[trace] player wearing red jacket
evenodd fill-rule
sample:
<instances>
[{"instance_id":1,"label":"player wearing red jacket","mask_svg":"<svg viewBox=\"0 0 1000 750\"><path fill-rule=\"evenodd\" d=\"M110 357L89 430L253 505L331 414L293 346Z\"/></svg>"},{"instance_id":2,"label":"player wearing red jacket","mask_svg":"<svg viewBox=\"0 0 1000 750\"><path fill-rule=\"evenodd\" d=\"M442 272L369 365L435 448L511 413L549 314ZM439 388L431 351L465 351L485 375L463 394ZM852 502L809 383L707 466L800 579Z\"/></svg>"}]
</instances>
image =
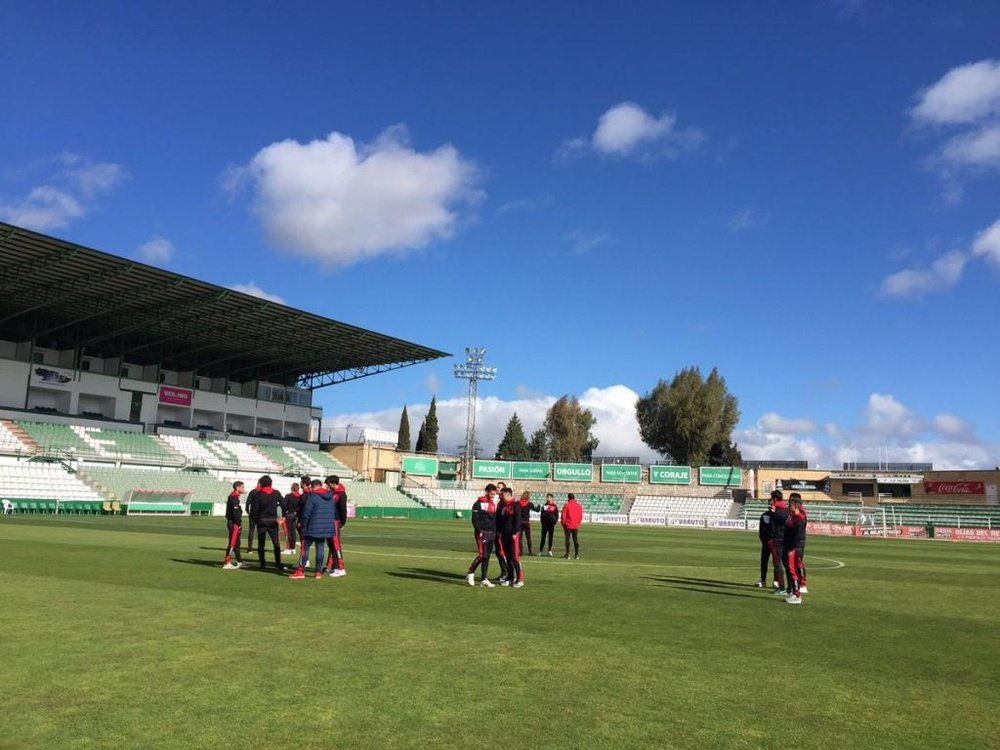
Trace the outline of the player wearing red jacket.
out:
<instances>
[{"instance_id":1,"label":"player wearing red jacket","mask_svg":"<svg viewBox=\"0 0 1000 750\"><path fill-rule=\"evenodd\" d=\"M560 520L564 530L565 542L565 553L562 559L569 559L570 540L572 537L574 549L575 558L579 560L579 553L578 530L583 520L583 509L573 493L569 493L567 501L562 510Z\"/></svg>"}]
</instances>

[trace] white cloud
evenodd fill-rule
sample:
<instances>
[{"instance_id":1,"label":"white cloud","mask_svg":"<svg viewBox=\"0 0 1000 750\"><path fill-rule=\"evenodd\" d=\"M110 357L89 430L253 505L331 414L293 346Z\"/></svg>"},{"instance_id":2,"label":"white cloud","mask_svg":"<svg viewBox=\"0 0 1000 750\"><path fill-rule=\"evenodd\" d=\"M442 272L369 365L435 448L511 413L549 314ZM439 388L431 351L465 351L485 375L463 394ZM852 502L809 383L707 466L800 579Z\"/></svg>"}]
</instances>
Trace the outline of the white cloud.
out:
<instances>
[{"instance_id":1,"label":"white cloud","mask_svg":"<svg viewBox=\"0 0 1000 750\"><path fill-rule=\"evenodd\" d=\"M935 260L927 269L906 269L887 276L881 283L881 291L884 295L893 297L918 296L922 294L944 291L954 286L960 280L968 258L963 251L953 250Z\"/></svg>"},{"instance_id":2,"label":"white cloud","mask_svg":"<svg viewBox=\"0 0 1000 750\"><path fill-rule=\"evenodd\" d=\"M425 383L428 390L432 395L437 393L440 389L440 380L436 373L432 372L427 376Z\"/></svg>"},{"instance_id":3,"label":"white cloud","mask_svg":"<svg viewBox=\"0 0 1000 750\"><path fill-rule=\"evenodd\" d=\"M568 245L572 254L581 255L587 254L598 248L615 244L615 240L606 232L579 229L567 233L563 238L563 242Z\"/></svg>"},{"instance_id":4,"label":"white cloud","mask_svg":"<svg viewBox=\"0 0 1000 750\"><path fill-rule=\"evenodd\" d=\"M817 424L812 420L804 418L790 418L784 417L775 412L767 412L761 418L758 424L765 433L789 434L814 433L817 431Z\"/></svg>"},{"instance_id":5,"label":"white cloud","mask_svg":"<svg viewBox=\"0 0 1000 750\"><path fill-rule=\"evenodd\" d=\"M729 227L731 231L739 231L762 225L767 224L770 219L769 213L755 208L744 208L734 214L729 221Z\"/></svg>"},{"instance_id":6,"label":"white cloud","mask_svg":"<svg viewBox=\"0 0 1000 750\"><path fill-rule=\"evenodd\" d=\"M869 397L864 413L866 421L861 429L864 433L875 436L904 438L913 436L923 431L923 424L907 407L899 402L891 395L886 394L872 393Z\"/></svg>"},{"instance_id":7,"label":"white cloud","mask_svg":"<svg viewBox=\"0 0 1000 750\"><path fill-rule=\"evenodd\" d=\"M973 244L972 252L974 256L985 259L996 268L1000 271L1000 219L988 228L980 233L976 238Z\"/></svg>"},{"instance_id":8,"label":"white cloud","mask_svg":"<svg viewBox=\"0 0 1000 750\"><path fill-rule=\"evenodd\" d=\"M752 427L735 430L733 437L747 460L806 460L810 466L833 469L846 462L886 460L896 462L914 461L931 462L939 469L995 467L1000 445L987 445L975 438L973 427L956 415L940 414L926 422L890 395L872 393L867 401L863 424L847 429L828 422L820 429L816 420L805 417L790 419L771 411L760 417ZM635 403L639 395L626 385L588 388L579 398L581 406L591 410L597 420L593 432L600 441L597 455L638 456L645 464L659 459L658 455L642 443L635 417ZM491 396L480 398L477 416L477 439L483 456L493 456L513 413L518 413L527 438L541 426L556 397L539 394L523 386L518 397L509 401ZM462 396L437 401L439 425L439 446L442 453L458 453L464 440L467 402ZM373 412L341 414L324 418L323 433L332 430L334 440L342 439L344 429L352 424L352 435L361 426L397 431L402 405ZM414 437L430 401L406 405Z\"/></svg>"},{"instance_id":9,"label":"white cloud","mask_svg":"<svg viewBox=\"0 0 1000 750\"><path fill-rule=\"evenodd\" d=\"M66 226L73 220L85 216L86 210L78 199L69 193L48 185L32 188L26 197L17 202L8 204L0 203L0 215L7 222L33 229L44 231Z\"/></svg>"},{"instance_id":10,"label":"white cloud","mask_svg":"<svg viewBox=\"0 0 1000 750\"><path fill-rule=\"evenodd\" d=\"M136 251L136 257L143 262L148 264L161 266L167 264L172 259L175 249L173 245L169 240L157 235L153 237L148 241L139 246Z\"/></svg>"},{"instance_id":11,"label":"white cloud","mask_svg":"<svg viewBox=\"0 0 1000 750\"><path fill-rule=\"evenodd\" d=\"M947 125L977 123L989 118L1000 116L1000 60L989 59L956 67L950 70L938 81L918 94L918 102L911 111L912 118L919 124L936 125Z\"/></svg>"},{"instance_id":12,"label":"white cloud","mask_svg":"<svg viewBox=\"0 0 1000 750\"><path fill-rule=\"evenodd\" d=\"M596 129L589 138L576 137L566 140L557 152L557 159L566 160L590 151L606 156L639 158L645 160L660 158L675 159L683 153L696 149L704 141L704 135L699 129L691 127L682 130L675 127L677 118L675 114L667 113L655 117L634 102L622 102L612 107L600 116Z\"/></svg>"},{"instance_id":13,"label":"white cloud","mask_svg":"<svg viewBox=\"0 0 1000 750\"><path fill-rule=\"evenodd\" d=\"M475 188L479 169L449 144L428 152L418 152L408 146L404 126L389 128L370 144L358 144L348 136L334 131L324 139L303 143L288 139L262 148L247 165L229 171L223 181L229 190L248 183L253 191L253 210L262 223L270 243L298 255L319 260L328 267L344 266L386 254L401 256L439 240L453 236L459 218L455 205L480 199L481 195Z\"/></svg>"},{"instance_id":14,"label":"white cloud","mask_svg":"<svg viewBox=\"0 0 1000 750\"><path fill-rule=\"evenodd\" d=\"M917 104L910 111L912 121L916 126L958 129L927 159L926 166L937 173L942 185L944 199L952 204L960 201L964 192L963 179L965 175L990 170L1000 169L1000 60L988 59L950 69L938 82L919 92Z\"/></svg>"},{"instance_id":15,"label":"white cloud","mask_svg":"<svg viewBox=\"0 0 1000 750\"><path fill-rule=\"evenodd\" d=\"M284 305L285 301L281 296L267 292L262 289L252 280L248 283L239 283L227 285L229 289L265 300Z\"/></svg>"},{"instance_id":16,"label":"white cloud","mask_svg":"<svg viewBox=\"0 0 1000 750\"><path fill-rule=\"evenodd\" d=\"M93 209L99 199L127 179L127 172L118 164L92 162L78 155L67 153L42 161L47 173L40 177L43 184L30 188L23 198L7 201L0 200L0 217L11 223L40 231L46 231L63 227L84 216ZM39 164L29 167L28 172L37 171Z\"/></svg>"}]
</instances>

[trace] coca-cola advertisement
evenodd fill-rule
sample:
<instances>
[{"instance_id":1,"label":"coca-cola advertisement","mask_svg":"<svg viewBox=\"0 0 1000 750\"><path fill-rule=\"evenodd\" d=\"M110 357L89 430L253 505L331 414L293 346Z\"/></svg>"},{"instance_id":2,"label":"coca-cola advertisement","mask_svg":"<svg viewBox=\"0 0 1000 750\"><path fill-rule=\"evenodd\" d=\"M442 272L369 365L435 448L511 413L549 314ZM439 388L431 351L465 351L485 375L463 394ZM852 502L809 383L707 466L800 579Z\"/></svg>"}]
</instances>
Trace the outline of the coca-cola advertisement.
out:
<instances>
[{"instance_id":1,"label":"coca-cola advertisement","mask_svg":"<svg viewBox=\"0 0 1000 750\"><path fill-rule=\"evenodd\" d=\"M984 482L968 481L924 481L925 494L952 495L981 495L985 494L985 487Z\"/></svg>"}]
</instances>

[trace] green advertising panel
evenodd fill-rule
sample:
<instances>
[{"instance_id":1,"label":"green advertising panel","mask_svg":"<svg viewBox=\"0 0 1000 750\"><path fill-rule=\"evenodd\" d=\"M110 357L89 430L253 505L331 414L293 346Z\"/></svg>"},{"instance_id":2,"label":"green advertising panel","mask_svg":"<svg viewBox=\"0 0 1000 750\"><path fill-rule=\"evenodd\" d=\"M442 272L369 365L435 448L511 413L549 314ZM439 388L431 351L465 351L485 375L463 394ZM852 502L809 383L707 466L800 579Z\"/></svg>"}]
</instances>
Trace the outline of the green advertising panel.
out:
<instances>
[{"instance_id":1,"label":"green advertising panel","mask_svg":"<svg viewBox=\"0 0 1000 750\"><path fill-rule=\"evenodd\" d=\"M691 467L685 466L674 466L652 465L649 468L649 482L652 484L679 484L686 485L691 484Z\"/></svg>"},{"instance_id":2,"label":"green advertising panel","mask_svg":"<svg viewBox=\"0 0 1000 750\"><path fill-rule=\"evenodd\" d=\"M640 483L641 479L641 466L635 465L601 464L601 482L634 483Z\"/></svg>"},{"instance_id":3,"label":"green advertising panel","mask_svg":"<svg viewBox=\"0 0 1000 750\"><path fill-rule=\"evenodd\" d=\"M589 482L593 482L593 464L563 463L556 463L554 466L554 472L553 479L557 481L566 481Z\"/></svg>"},{"instance_id":4,"label":"green advertising panel","mask_svg":"<svg viewBox=\"0 0 1000 750\"><path fill-rule=\"evenodd\" d=\"M511 463L506 461L484 460L473 460L473 478L496 479L507 479L511 477Z\"/></svg>"},{"instance_id":5,"label":"green advertising panel","mask_svg":"<svg viewBox=\"0 0 1000 750\"><path fill-rule=\"evenodd\" d=\"M437 476L438 472L438 458L409 457L403 457L402 462L402 471L407 474L422 476Z\"/></svg>"},{"instance_id":6,"label":"green advertising panel","mask_svg":"<svg viewBox=\"0 0 1000 750\"><path fill-rule=\"evenodd\" d=\"M700 467L700 485L728 486L738 486L741 482L741 471L740 467Z\"/></svg>"},{"instance_id":7,"label":"green advertising panel","mask_svg":"<svg viewBox=\"0 0 1000 750\"><path fill-rule=\"evenodd\" d=\"M550 472L550 467L548 463L544 462L513 462L513 479L537 479L539 480L548 479Z\"/></svg>"}]
</instances>

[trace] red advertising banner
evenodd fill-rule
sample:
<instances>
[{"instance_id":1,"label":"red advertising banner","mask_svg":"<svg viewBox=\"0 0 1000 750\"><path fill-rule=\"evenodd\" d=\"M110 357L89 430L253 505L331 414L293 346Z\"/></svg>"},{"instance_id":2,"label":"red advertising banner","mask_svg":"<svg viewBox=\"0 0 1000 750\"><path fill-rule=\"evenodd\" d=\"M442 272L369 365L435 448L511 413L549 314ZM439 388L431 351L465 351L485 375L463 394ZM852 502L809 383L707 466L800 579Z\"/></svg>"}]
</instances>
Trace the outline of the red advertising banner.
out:
<instances>
[{"instance_id":1,"label":"red advertising banner","mask_svg":"<svg viewBox=\"0 0 1000 750\"><path fill-rule=\"evenodd\" d=\"M827 522L809 521L807 529L809 534L813 534L829 536L853 536L855 533L853 525L841 524L836 524Z\"/></svg>"},{"instance_id":2,"label":"red advertising banner","mask_svg":"<svg viewBox=\"0 0 1000 750\"><path fill-rule=\"evenodd\" d=\"M981 495L985 494L985 489L984 482L968 481L925 481L924 486L926 494L961 495Z\"/></svg>"},{"instance_id":3,"label":"red advertising banner","mask_svg":"<svg viewBox=\"0 0 1000 750\"><path fill-rule=\"evenodd\" d=\"M193 391L186 389L169 386L164 386L160 385L158 399L160 403L190 407L193 402Z\"/></svg>"},{"instance_id":4,"label":"red advertising banner","mask_svg":"<svg viewBox=\"0 0 1000 750\"><path fill-rule=\"evenodd\" d=\"M935 527L934 531L935 539L959 541L994 542L1000 542L1000 529L974 528Z\"/></svg>"}]
</instances>

